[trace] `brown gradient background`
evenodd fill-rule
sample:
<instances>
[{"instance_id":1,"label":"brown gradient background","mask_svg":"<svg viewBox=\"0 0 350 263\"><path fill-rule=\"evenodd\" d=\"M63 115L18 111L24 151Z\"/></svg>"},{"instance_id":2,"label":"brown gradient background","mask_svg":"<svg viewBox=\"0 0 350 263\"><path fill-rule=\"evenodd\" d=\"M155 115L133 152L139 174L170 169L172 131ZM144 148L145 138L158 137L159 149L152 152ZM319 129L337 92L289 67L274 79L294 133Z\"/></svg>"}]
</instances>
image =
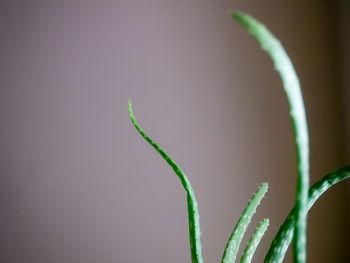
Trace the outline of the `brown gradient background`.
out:
<instances>
[{"instance_id":1,"label":"brown gradient background","mask_svg":"<svg viewBox=\"0 0 350 263\"><path fill-rule=\"evenodd\" d=\"M237 9L250 13L267 25L282 42L290 55L301 80L309 125L311 156L311 183L350 161L349 132L349 86L350 54L349 9L347 1L276 1L202 1L196 0L158 1L19 1L0 1L0 228L0 262L13 263L61 262L142 263L160 262L175 263L190 262L185 192L176 176L156 152L137 134L128 117L127 100L132 98L136 117L146 132L168 151L188 175L196 192L201 218L203 253L205 262L219 262L230 232L251 195L262 182L270 182L269 192L248 231L249 236L262 218L269 217L271 224L253 262L261 262L275 233L294 203L296 173L294 145L286 98L279 78L268 57L248 34L228 16L229 9ZM308 223L308 262L349 262L349 228L347 183L343 183L328 192L310 211ZM291 262L291 252L284 262Z\"/></svg>"}]
</instances>

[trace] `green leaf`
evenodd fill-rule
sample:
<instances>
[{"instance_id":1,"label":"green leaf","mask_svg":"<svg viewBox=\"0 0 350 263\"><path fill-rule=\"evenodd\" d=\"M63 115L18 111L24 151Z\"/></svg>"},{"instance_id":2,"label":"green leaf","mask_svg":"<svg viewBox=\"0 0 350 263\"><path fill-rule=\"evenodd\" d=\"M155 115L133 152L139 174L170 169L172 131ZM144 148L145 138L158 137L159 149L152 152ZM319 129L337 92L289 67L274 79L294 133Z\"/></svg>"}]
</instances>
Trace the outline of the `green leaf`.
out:
<instances>
[{"instance_id":1,"label":"green leaf","mask_svg":"<svg viewBox=\"0 0 350 263\"><path fill-rule=\"evenodd\" d=\"M251 220L251 219L260 203L262 199L267 191L268 187L268 183L263 183L259 188L247 205L239 220L234 229L227 243L222 260L222 263L234 263L237 255L238 250L242 240L244 234Z\"/></svg>"},{"instance_id":2,"label":"green leaf","mask_svg":"<svg viewBox=\"0 0 350 263\"><path fill-rule=\"evenodd\" d=\"M281 263L293 238L294 232L296 211L294 207L284 222L281 226L270 247L268 252L265 258L265 263ZM310 189L308 194L308 198L307 209L309 210L321 195L330 188L330 187L339 182L350 177L350 165L349 165L327 175L313 185Z\"/></svg>"},{"instance_id":3,"label":"green leaf","mask_svg":"<svg viewBox=\"0 0 350 263\"><path fill-rule=\"evenodd\" d=\"M261 221L259 226L258 226L256 230L251 237L245 249L241 258L240 263L249 263L251 262L256 250L256 249L260 242L269 224L269 219L263 219L265 220Z\"/></svg>"},{"instance_id":4,"label":"green leaf","mask_svg":"<svg viewBox=\"0 0 350 263\"><path fill-rule=\"evenodd\" d=\"M132 104L129 99L129 114L132 122L136 129L146 141L152 145L154 149L158 152L173 169L176 174L179 178L183 186L187 193L188 214L189 222L189 230L191 251L192 263L202 263L203 261L201 249L201 245L200 236L201 235L199 218L198 205L195 196L194 192L188 179L184 173L178 165L170 158L168 154L153 141L140 127L136 121L133 113Z\"/></svg>"},{"instance_id":5,"label":"green leaf","mask_svg":"<svg viewBox=\"0 0 350 263\"><path fill-rule=\"evenodd\" d=\"M275 68L278 72L282 80L284 89L289 103L290 113L294 131L297 154L298 176L297 183L295 217L296 215L295 242L293 243L294 257L294 262L302 263L306 261L306 234L307 212L307 197L309 185L309 159L308 132L305 111L299 81L292 64L286 52L279 41L275 38L265 26L249 15L239 12L233 12L232 17L245 27L260 44L263 50L267 52L273 61Z\"/></svg>"}]
</instances>

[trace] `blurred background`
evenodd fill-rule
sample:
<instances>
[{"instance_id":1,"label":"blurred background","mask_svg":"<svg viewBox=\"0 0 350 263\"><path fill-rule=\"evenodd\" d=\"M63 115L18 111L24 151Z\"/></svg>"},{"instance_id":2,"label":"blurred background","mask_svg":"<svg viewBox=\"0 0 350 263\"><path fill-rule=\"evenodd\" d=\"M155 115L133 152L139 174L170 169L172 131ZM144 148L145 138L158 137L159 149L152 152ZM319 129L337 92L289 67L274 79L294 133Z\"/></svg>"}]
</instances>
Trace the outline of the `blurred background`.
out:
<instances>
[{"instance_id":1,"label":"blurred background","mask_svg":"<svg viewBox=\"0 0 350 263\"><path fill-rule=\"evenodd\" d=\"M258 210L244 240L245 243L260 220L267 217L271 224L253 260L261 263L271 241L294 204L296 177L296 161L293 135L286 99L279 77L270 60L251 36L229 17L230 10L239 10L249 13L265 24L281 41L292 59L302 85L310 132L311 184L330 172L350 163L350 76L350 36L349 1L304 1L300 0L232 1L189 0L167 1L29 1L0 1L0 184L0 262L12 263L33 262L69 263L190 262L188 235L186 196L178 178L158 154L142 139L130 122L127 109L127 99L132 99L136 118L145 131L168 152L187 174L195 190L201 217L203 253L205 262L220 262L228 238L247 202L262 182L269 182L269 191ZM349 183L341 183L326 193L310 211L308 223L308 262L349 262ZM284 262L292 262L290 250Z\"/></svg>"}]
</instances>

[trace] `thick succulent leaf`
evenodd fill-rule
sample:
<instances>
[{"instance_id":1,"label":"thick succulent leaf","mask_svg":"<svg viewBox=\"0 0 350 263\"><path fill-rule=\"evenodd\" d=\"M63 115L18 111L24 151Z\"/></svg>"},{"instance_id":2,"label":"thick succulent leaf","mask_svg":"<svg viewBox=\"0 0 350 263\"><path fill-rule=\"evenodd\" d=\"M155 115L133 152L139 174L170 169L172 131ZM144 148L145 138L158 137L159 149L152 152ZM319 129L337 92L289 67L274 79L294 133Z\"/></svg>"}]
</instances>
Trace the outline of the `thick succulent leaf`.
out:
<instances>
[{"instance_id":1,"label":"thick succulent leaf","mask_svg":"<svg viewBox=\"0 0 350 263\"><path fill-rule=\"evenodd\" d=\"M260 242L262 238L268 227L269 223L269 219L264 219L263 222L262 220L256 230L251 237L245 249L241 258L240 263L249 263L251 262L256 250L256 249Z\"/></svg>"},{"instance_id":2,"label":"thick succulent leaf","mask_svg":"<svg viewBox=\"0 0 350 263\"><path fill-rule=\"evenodd\" d=\"M234 263L237 255L238 250L242 240L244 234L251 220L251 219L260 203L262 199L267 191L268 187L268 183L263 183L258 189L249 202L241 216L232 233L230 237L226 246L222 260L222 263Z\"/></svg>"},{"instance_id":3,"label":"thick succulent leaf","mask_svg":"<svg viewBox=\"0 0 350 263\"><path fill-rule=\"evenodd\" d=\"M176 174L179 178L181 182L187 193L188 214L189 222L189 230L191 251L192 263L202 263L203 261L202 257L200 235L201 235L199 218L198 205L195 196L194 192L188 179L184 173L178 165L170 158L168 154L153 141L140 127L136 121L133 111L131 101L129 101L129 113L131 120L133 124L137 130L146 141L150 143L153 147L165 160L173 169Z\"/></svg>"},{"instance_id":4,"label":"thick succulent leaf","mask_svg":"<svg viewBox=\"0 0 350 263\"><path fill-rule=\"evenodd\" d=\"M306 231L307 209L307 197L309 185L309 159L308 132L305 111L299 81L292 64L286 52L279 41L275 38L265 26L250 16L240 12L234 12L231 16L244 26L260 44L265 51L269 54L282 80L284 89L287 95L290 110L290 114L294 130L297 154L298 174L296 197L296 217L295 240L293 244L294 254L294 262L303 263L306 259Z\"/></svg>"},{"instance_id":5,"label":"thick succulent leaf","mask_svg":"<svg viewBox=\"0 0 350 263\"><path fill-rule=\"evenodd\" d=\"M285 255L294 235L295 219L296 211L294 207L284 222L281 226L271 245L267 254L264 261L266 263L281 263ZM313 185L310 189L308 194L308 198L307 209L309 210L320 196L332 186L337 183L341 181L350 177L350 165L349 165L327 175Z\"/></svg>"}]
</instances>

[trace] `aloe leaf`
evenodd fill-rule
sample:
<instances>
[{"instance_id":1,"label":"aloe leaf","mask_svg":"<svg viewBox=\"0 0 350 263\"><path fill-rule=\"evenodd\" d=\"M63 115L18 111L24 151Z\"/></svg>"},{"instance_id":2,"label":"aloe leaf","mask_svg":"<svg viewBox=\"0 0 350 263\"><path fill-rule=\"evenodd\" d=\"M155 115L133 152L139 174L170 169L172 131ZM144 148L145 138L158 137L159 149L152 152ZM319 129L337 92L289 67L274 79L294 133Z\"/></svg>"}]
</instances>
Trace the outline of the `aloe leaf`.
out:
<instances>
[{"instance_id":1,"label":"aloe leaf","mask_svg":"<svg viewBox=\"0 0 350 263\"><path fill-rule=\"evenodd\" d=\"M260 242L262 238L268 227L269 223L269 219L264 219L263 222L262 220L256 230L251 237L245 249L241 258L240 263L249 263L251 262L256 250L256 249Z\"/></svg>"},{"instance_id":2,"label":"aloe leaf","mask_svg":"<svg viewBox=\"0 0 350 263\"><path fill-rule=\"evenodd\" d=\"M293 250L294 262L303 263L306 259L306 234L307 212L307 199L309 184L309 157L308 132L305 111L299 81L292 64L286 52L279 41L275 38L265 26L250 16L240 12L233 12L232 17L245 27L260 44L263 50L267 52L273 61L275 68L278 72L282 80L284 89L287 95L290 110L290 114L294 131L297 155L298 175L296 197L296 214L295 241L293 244Z\"/></svg>"},{"instance_id":3,"label":"aloe leaf","mask_svg":"<svg viewBox=\"0 0 350 263\"><path fill-rule=\"evenodd\" d=\"M283 259L292 240L294 234L295 220L296 211L294 207L289 214L284 222L281 226L278 232L273 241L265 258L265 263L281 263ZM321 195L330 188L330 187L339 182L350 177L350 165L349 165L327 175L313 185L310 189L308 194L308 198L307 209L309 210Z\"/></svg>"},{"instance_id":4,"label":"aloe leaf","mask_svg":"<svg viewBox=\"0 0 350 263\"><path fill-rule=\"evenodd\" d=\"M154 149L158 152L173 169L176 174L179 178L183 186L187 193L188 214L189 222L189 228L190 242L192 263L202 263L203 261L202 254L201 250L202 250L200 238L201 233L200 228L198 205L195 196L194 192L188 179L185 174L177 164L170 158L168 154L153 141L141 128L136 121L133 111L130 99L128 103L129 107L129 112L130 118L132 122L136 129L146 141L152 145Z\"/></svg>"},{"instance_id":5,"label":"aloe leaf","mask_svg":"<svg viewBox=\"0 0 350 263\"><path fill-rule=\"evenodd\" d=\"M239 220L234 229L227 243L222 260L222 263L234 263L237 255L238 250L242 240L244 234L251 220L251 219L260 203L262 199L267 191L268 187L268 183L263 183L259 188L247 205Z\"/></svg>"}]
</instances>

